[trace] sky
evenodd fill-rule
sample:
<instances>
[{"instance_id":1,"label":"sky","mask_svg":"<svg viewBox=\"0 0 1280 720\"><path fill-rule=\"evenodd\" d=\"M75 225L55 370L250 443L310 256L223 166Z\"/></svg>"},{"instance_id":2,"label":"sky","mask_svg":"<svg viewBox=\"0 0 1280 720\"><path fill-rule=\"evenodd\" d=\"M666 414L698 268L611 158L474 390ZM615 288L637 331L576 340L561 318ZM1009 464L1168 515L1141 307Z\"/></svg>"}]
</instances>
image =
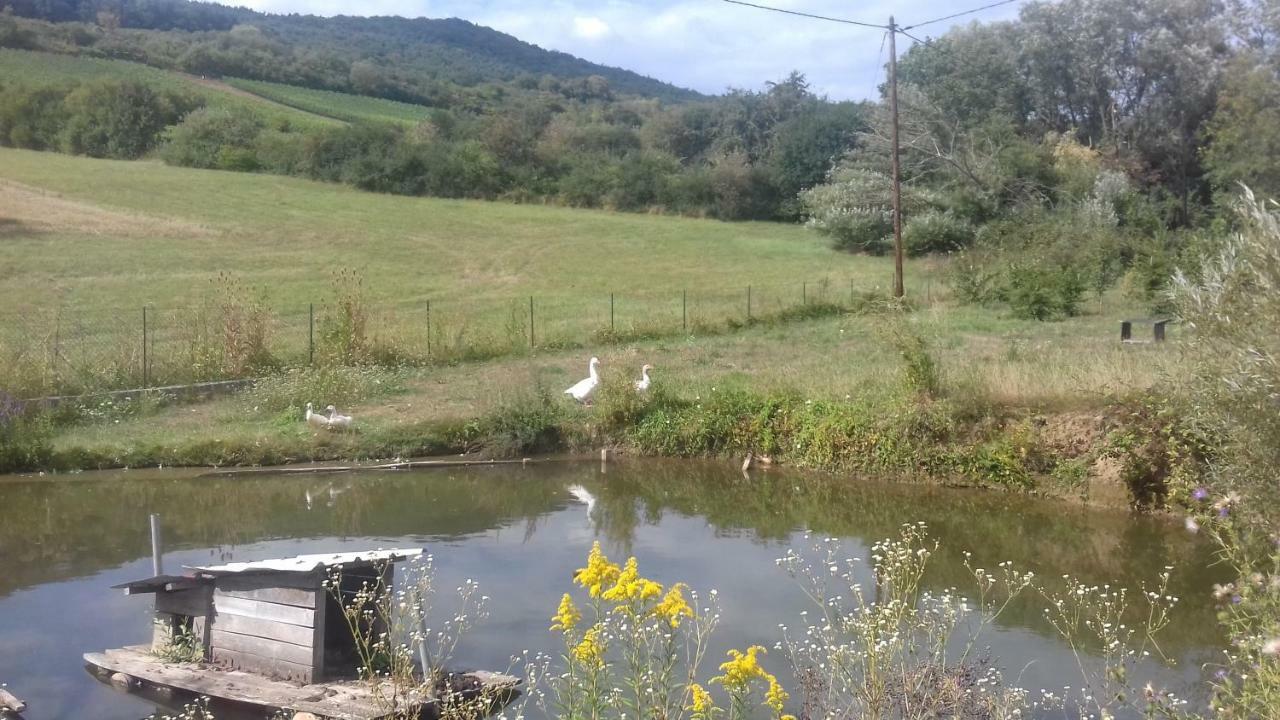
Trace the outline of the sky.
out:
<instances>
[{"instance_id":1,"label":"sky","mask_svg":"<svg viewBox=\"0 0 1280 720\"><path fill-rule=\"evenodd\" d=\"M356 4L343 0L221 0L227 3L275 13L386 15L439 18L456 17L487 26L548 49L562 51L598 63L632 70L673 84L717 95L730 88L761 89L767 81L783 79L794 69L806 74L814 91L835 100L877 98L889 52L882 30L818 21L729 4L720 0L366 0ZM758 4L885 25L892 13L899 25L909 25L987 4L993 0L868 0L860 3L832 0L758 0ZM1016 17L1018 2L912 31L919 37L938 36L952 26L978 20L985 22ZM899 36L899 56L911 42Z\"/></svg>"}]
</instances>

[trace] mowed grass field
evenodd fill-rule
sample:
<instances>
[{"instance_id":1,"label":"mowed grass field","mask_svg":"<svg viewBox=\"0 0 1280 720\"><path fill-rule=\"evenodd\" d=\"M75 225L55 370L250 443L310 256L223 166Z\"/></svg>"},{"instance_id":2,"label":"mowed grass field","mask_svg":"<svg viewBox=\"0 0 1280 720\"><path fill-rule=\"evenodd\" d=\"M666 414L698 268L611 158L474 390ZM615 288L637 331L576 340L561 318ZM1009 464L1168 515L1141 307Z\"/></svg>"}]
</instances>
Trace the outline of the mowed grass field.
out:
<instances>
[{"instance_id":1,"label":"mowed grass field","mask_svg":"<svg viewBox=\"0 0 1280 720\"><path fill-rule=\"evenodd\" d=\"M758 286L758 309L775 286L800 298L806 280L814 292L825 277L829 288L868 290L891 283L892 261L833 252L822 238L798 226L769 223L740 223L502 203L391 196L285 177L175 168L156 163L97 160L0 148L0 216L5 222L0 253L0 301L4 306L133 307L193 302L219 273L229 273L264 291L270 304L297 306L326 299L334 272L350 268L363 274L367 299L372 303L479 302L536 296L548 300L586 298L597 304L611 292L623 297L720 291L743 295L748 284Z\"/></svg>"},{"instance_id":2,"label":"mowed grass field","mask_svg":"<svg viewBox=\"0 0 1280 720\"><path fill-rule=\"evenodd\" d=\"M227 85L277 103L312 113L350 122L359 121L388 122L415 125L428 117L429 107L383 99L247 79L227 78Z\"/></svg>"},{"instance_id":3,"label":"mowed grass field","mask_svg":"<svg viewBox=\"0 0 1280 720\"><path fill-rule=\"evenodd\" d=\"M0 48L0 77L31 87L62 85L72 82L102 79L127 80L143 83L157 90L189 94L202 98L208 106L224 108L243 108L257 113L269 122L278 125L286 123L297 128L339 125L341 121L275 102L261 96L234 88L221 82L167 71L127 61Z\"/></svg>"}]
</instances>

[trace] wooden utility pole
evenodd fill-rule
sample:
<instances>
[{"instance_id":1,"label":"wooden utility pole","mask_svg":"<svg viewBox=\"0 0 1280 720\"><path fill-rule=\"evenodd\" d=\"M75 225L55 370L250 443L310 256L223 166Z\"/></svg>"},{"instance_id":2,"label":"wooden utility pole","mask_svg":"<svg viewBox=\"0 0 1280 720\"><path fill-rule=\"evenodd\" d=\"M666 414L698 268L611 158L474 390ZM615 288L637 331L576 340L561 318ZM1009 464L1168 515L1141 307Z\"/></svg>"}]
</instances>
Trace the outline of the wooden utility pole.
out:
<instances>
[{"instance_id":1,"label":"wooden utility pole","mask_svg":"<svg viewBox=\"0 0 1280 720\"><path fill-rule=\"evenodd\" d=\"M901 194L899 126L897 87L896 37L897 29L892 15L888 27L890 55L889 66L890 106L891 118L892 168L892 193L894 244L894 298L904 297L903 260Z\"/></svg>"}]
</instances>

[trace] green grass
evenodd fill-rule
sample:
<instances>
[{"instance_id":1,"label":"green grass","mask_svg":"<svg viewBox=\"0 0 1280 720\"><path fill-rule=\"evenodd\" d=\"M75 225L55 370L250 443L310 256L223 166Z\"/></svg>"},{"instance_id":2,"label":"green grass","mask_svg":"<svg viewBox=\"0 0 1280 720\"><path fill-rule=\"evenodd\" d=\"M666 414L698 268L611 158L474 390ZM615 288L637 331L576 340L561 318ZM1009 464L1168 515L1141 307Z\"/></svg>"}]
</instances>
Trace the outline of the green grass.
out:
<instances>
[{"instance_id":1,"label":"green grass","mask_svg":"<svg viewBox=\"0 0 1280 720\"><path fill-rule=\"evenodd\" d=\"M373 121L399 123L415 125L427 118L429 109L425 106L330 91L318 90L262 81L233 78L226 78L226 84L286 106L348 122L363 121Z\"/></svg>"},{"instance_id":2,"label":"green grass","mask_svg":"<svg viewBox=\"0 0 1280 720\"><path fill-rule=\"evenodd\" d=\"M127 61L0 48L0 76L30 86L45 86L100 79L129 80L144 83L158 90L190 94L202 98L210 107L252 110L274 125L287 125L297 128L337 125L335 120L264 99L213 80L207 80Z\"/></svg>"},{"instance_id":3,"label":"green grass","mask_svg":"<svg viewBox=\"0 0 1280 720\"><path fill-rule=\"evenodd\" d=\"M47 153L1 149L0 180L27 186L0 190L11 218L25 208L31 222L8 229L0 249L0 301L8 305L61 303L70 307L135 307L186 302L221 271L231 271L248 284L266 288L270 304L302 306L327 299L332 271L352 267L364 273L370 302L406 306L426 302L471 304L529 298L602 306L607 315L609 292L625 297L663 294L677 304L681 293L730 293L745 306L745 287L754 283L756 310L767 307L777 292L801 297L804 280L813 294L824 277L833 292L846 292L850 279L859 290L888 286L893 271L889 259L859 257L831 251L822 238L797 226L769 223L739 223L525 205L370 194L347 187L276 176L185 169L144 162L104 161ZM68 207L39 212L45 202Z\"/></svg>"}]
</instances>

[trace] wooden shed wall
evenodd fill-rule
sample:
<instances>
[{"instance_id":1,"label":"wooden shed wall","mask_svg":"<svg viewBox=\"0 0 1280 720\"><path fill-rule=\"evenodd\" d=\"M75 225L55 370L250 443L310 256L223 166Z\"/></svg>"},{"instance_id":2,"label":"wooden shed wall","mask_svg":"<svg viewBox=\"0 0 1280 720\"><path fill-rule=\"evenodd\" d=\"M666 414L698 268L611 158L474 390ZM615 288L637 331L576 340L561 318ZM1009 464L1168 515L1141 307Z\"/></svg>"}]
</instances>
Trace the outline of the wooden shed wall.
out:
<instances>
[{"instance_id":1,"label":"wooden shed wall","mask_svg":"<svg viewBox=\"0 0 1280 720\"><path fill-rule=\"evenodd\" d=\"M210 625L210 657L214 663L282 679L311 683L323 679L325 594L318 581L283 580L277 575L218 578L213 593L214 616Z\"/></svg>"}]
</instances>

